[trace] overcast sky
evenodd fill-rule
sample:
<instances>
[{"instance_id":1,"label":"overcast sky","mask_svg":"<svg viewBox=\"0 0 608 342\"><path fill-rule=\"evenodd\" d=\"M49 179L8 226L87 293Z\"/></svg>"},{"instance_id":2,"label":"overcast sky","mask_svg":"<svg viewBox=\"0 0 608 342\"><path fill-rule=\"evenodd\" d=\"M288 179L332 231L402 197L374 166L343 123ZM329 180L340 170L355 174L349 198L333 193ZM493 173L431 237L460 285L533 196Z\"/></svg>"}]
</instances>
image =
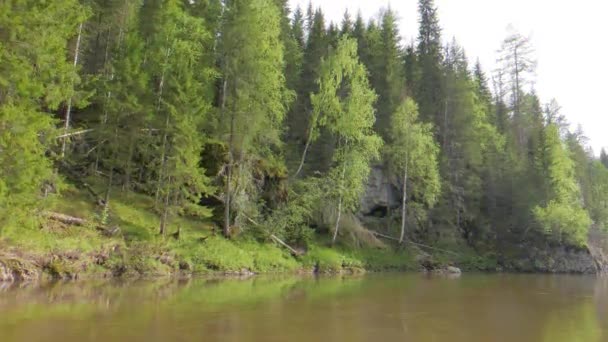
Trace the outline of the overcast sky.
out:
<instances>
[{"instance_id":1,"label":"overcast sky","mask_svg":"<svg viewBox=\"0 0 608 342\"><path fill-rule=\"evenodd\" d=\"M608 147L608 107L604 103L608 98L608 88L605 84L608 78L608 20L606 20L608 0L436 0L444 40L451 40L454 36L465 49L470 59L479 58L488 73L495 67L496 52L507 33L507 27L511 25L524 35L530 36L535 49L538 66L535 87L544 103L556 98L562 108L562 112L574 127L581 125L597 155L601 147ZM326 18L339 23L346 8L354 15L360 10L366 18L375 17L381 8L390 7L398 13L402 37L405 43L415 39L417 32L417 0L312 0L313 6L322 8ZM310 0L289 0L293 9L298 4L305 10Z\"/></svg>"}]
</instances>

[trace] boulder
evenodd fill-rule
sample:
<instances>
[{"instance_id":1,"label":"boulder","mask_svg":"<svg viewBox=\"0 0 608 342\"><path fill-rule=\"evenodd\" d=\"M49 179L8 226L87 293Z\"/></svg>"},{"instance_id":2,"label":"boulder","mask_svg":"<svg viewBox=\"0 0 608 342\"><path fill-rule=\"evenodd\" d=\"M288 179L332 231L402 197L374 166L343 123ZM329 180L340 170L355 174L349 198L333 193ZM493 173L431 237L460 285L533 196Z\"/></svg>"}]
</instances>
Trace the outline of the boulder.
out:
<instances>
[{"instance_id":1,"label":"boulder","mask_svg":"<svg viewBox=\"0 0 608 342\"><path fill-rule=\"evenodd\" d=\"M460 268L452 266L447 266L446 268L446 272L450 274L460 274L462 273L460 269Z\"/></svg>"}]
</instances>

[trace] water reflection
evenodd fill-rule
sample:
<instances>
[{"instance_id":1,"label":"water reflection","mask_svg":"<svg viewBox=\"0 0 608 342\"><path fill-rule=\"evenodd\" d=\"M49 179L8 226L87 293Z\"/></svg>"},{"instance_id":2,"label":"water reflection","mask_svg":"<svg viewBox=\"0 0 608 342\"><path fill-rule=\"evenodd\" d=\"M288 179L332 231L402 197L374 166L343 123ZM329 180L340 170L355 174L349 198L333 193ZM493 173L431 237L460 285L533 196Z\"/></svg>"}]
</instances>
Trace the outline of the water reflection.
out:
<instances>
[{"instance_id":1,"label":"water reflection","mask_svg":"<svg viewBox=\"0 0 608 342\"><path fill-rule=\"evenodd\" d=\"M2 342L25 341L346 341L369 341L390 340L413 341L608 341L608 281L591 277L519 275L465 275L458 279L395 274L358 277L261 277L223 280L213 279L139 281L99 281L66 283L1 285L0 290L0 334Z\"/></svg>"}]
</instances>

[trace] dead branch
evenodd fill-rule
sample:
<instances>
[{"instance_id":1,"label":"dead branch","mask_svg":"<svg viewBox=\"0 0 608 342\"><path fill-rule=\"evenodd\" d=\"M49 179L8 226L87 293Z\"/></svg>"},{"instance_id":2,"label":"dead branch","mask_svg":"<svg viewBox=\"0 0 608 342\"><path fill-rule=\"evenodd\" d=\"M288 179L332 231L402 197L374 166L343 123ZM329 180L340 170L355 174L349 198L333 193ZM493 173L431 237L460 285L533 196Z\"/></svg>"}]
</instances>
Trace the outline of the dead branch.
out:
<instances>
[{"instance_id":1,"label":"dead branch","mask_svg":"<svg viewBox=\"0 0 608 342\"><path fill-rule=\"evenodd\" d=\"M277 242L280 245L286 248L295 256L300 256L304 254L302 252L295 249L280 239L275 235L260 227L260 226L257 222L250 218L244 215L243 214L248 221L257 226L268 233L273 241Z\"/></svg>"},{"instance_id":2,"label":"dead branch","mask_svg":"<svg viewBox=\"0 0 608 342\"><path fill-rule=\"evenodd\" d=\"M87 129L83 130L70 133L67 133L57 136L58 139L65 138L73 136L85 134L89 132L93 131L93 129Z\"/></svg>"},{"instance_id":3,"label":"dead branch","mask_svg":"<svg viewBox=\"0 0 608 342\"><path fill-rule=\"evenodd\" d=\"M89 221L85 220L85 219L67 215L65 214L54 212L45 212L42 214L50 219L56 221L69 225L76 226L85 226L89 224ZM99 225L95 225L96 229L106 236L114 236L121 232L119 226L107 227Z\"/></svg>"},{"instance_id":4,"label":"dead branch","mask_svg":"<svg viewBox=\"0 0 608 342\"><path fill-rule=\"evenodd\" d=\"M410 240L406 240L403 242L420 247L426 248L443 252L459 256L460 254L455 252L426 245L414 242ZM394 241L399 242L399 239L374 231L369 230L375 235L380 237Z\"/></svg>"}]
</instances>

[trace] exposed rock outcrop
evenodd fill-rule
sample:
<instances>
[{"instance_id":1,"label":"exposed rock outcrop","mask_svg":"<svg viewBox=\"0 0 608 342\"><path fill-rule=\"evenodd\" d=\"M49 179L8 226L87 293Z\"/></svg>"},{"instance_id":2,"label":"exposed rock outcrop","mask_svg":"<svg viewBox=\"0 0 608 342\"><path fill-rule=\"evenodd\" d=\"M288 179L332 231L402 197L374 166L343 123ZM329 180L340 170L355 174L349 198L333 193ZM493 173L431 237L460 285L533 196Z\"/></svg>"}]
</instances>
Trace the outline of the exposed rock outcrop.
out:
<instances>
[{"instance_id":1,"label":"exposed rock outcrop","mask_svg":"<svg viewBox=\"0 0 608 342\"><path fill-rule=\"evenodd\" d=\"M591 247L553 246L548 246L541 248L525 245L517 246L517 254L503 261L504 269L520 272L564 273L592 274L605 273L608 269L608 258L601 251Z\"/></svg>"},{"instance_id":2,"label":"exposed rock outcrop","mask_svg":"<svg viewBox=\"0 0 608 342\"><path fill-rule=\"evenodd\" d=\"M365 192L361 199L360 214L364 216L377 214L375 212L386 213L387 209L399 208L400 204L398 186L392 183L383 167L379 166L374 166L371 171Z\"/></svg>"}]
</instances>

